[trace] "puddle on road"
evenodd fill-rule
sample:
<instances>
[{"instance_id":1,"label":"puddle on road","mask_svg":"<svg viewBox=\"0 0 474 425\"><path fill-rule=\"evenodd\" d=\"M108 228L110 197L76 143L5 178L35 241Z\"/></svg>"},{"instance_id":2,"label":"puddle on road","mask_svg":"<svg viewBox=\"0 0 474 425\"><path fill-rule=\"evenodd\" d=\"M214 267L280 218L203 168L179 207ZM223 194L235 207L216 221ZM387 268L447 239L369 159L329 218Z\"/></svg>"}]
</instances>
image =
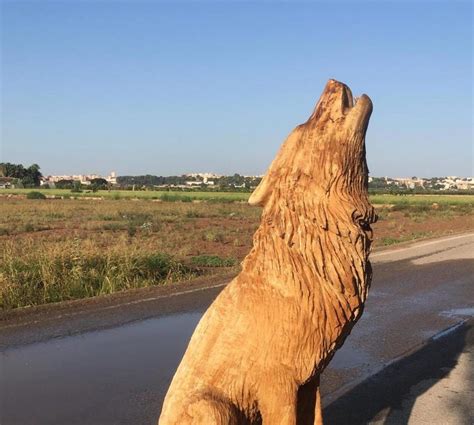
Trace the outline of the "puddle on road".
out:
<instances>
[{"instance_id":1,"label":"puddle on road","mask_svg":"<svg viewBox=\"0 0 474 425\"><path fill-rule=\"evenodd\" d=\"M190 337L203 312L196 312L151 319L115 328L37 343L8 350L0 354L0 424L24 424L29 423L54 425L91 423L104 425L133 423L155 424L165 394L175 370L181 359ZM348 341L336 354L329 367L334 372L352 370L370 362L370 357L366 352L355 347Z\"/></svg>"},{"instance_id":2,"label":"puddle on road","mask_svg":"<svg viewBox=\"0 0 474 425\"><path fill-rule=\"evenodd\" d=\"M183 354L189 339L202 314L198 312L152 319L116 328L43 342L8 350L0 354L0 403L2 408L0 423L70 424L79 423L110 423L111 418L122 417L124 423L133 423L140 415L140 410L146 409L154 421L166 389ZM143 417L143 424L151 419Z\"/></svg>"},{"instance_id":3,"label":"puddle on road","mask_svg":"<svg viewBox=\"0 0 474 425\"><path fill-rule=\"evenodd\" d=\"M370 363L373 359L368 352L362 349L357 348L347 340L344 345L336 353L330 363L330 369L341 369L343 370L348 369L358 368Z\"/></svg>"},{"instance_id":4,"label":"puddle on road","mask_svg":"<svg viewBox=\"0 0 474 425\"><path fill-rule=\"evenodd\" d=\"M449 317L474 317L474 307L470 307L466 308L462 308L447 310L440 313L441 315Z\"/></svg>"}]
</instances>

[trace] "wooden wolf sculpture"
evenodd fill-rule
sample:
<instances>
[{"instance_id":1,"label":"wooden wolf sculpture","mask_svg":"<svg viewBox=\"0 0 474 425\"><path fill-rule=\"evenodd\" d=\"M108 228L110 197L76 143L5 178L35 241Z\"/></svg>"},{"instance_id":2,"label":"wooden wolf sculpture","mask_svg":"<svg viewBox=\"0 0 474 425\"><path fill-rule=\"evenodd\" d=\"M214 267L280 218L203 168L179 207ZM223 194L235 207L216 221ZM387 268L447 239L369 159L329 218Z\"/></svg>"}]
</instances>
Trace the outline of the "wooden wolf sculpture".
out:
<instances>
[{"instance_id":1,"label":"wooden wolf sculpture","mask_svg":"<svg viewBox=\"0 0 474 425\"><path fill-rule=\"evenodd\" d=\"M167 394L159 421L159 425L214 424L258 424L271 425L322 424L319 390L319 376L361 315L371 279L371 269L368 258L372 236L370 226L377 218L367 196L368 172L365 157L365 135L373 103L363 94L355 104L350 89L340 82L330 80L309 120L295 129L286 140L262 181L250 198L249 203L263 206L261 223L254 236L253 248L242 264L242 271L220 294L204 315L195 331Z\"/></svg>"}]
</instances>

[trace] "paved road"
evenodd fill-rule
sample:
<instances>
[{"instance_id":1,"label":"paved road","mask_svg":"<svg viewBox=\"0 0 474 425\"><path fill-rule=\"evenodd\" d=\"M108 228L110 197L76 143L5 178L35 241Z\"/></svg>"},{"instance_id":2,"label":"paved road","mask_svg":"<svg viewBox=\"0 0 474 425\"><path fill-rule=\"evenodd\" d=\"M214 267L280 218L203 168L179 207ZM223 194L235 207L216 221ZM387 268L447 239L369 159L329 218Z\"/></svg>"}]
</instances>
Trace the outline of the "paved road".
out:
<instances>
[{"instance_id":1,"label":"paved road","mask_svg":"<svg viewBox=\"0 0 474 425\"><path fill-rule=\"evenodd\" d=\"M202 286L189 286L183 294L152 291L105 300L69 304L64 307L50 307L3 317L0 323L0 425L27 424L153 424L158 416L163 396L193 330L203 311L226 282L213 281L213 288L204 290ZM474 233L430 241L372 254L374 279L364 315L323 376L324 405L328 405L336 399L342 400L366 378L379 372L395 360L423 349L423 343L441 331L466 320L473 315Z\"/></svg>"},{"instance_id":2,"label":"paved road","mask_svg":"<svg viewBox=\"0 0 474 425\"><path fill-rule=\"evenodd\" d=\"M344 394L325 409L325 424L338 425L474 425L474 406L472 402L474 396L474 319L452 327L433 338L417 350L398 361L393 363Z\"/></svg>"}]
</instances>

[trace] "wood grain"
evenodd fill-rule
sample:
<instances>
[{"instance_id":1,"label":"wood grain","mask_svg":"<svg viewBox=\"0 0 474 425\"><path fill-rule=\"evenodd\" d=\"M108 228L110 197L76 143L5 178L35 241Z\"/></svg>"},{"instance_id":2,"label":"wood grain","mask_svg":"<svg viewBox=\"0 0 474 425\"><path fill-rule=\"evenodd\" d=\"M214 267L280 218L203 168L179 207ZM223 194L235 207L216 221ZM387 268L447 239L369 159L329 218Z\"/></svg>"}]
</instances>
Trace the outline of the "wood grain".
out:
<instances>
[{"instance_id":1,"label":"wood grain","mask_svg":"<svg viewBox=\"0 0 474 425\"><path fill-rule=\"evenodd\" d=\"M261 222L254 236L253 247L242 263L242 271L221 293L203 316L195 331L166 396L159 424L250 424L281 425L322 424L319 389L319 376L361 315L371 279L371 268L368 259L372 237L370 225L377 219L367 195L368 171L365 156L365 136L372 109L371 100L363 94L355 104L350 89L340 82L329 80L310 118L294 129L285 142L249 202L263 207Z\"/></svg>"}]
</instances>

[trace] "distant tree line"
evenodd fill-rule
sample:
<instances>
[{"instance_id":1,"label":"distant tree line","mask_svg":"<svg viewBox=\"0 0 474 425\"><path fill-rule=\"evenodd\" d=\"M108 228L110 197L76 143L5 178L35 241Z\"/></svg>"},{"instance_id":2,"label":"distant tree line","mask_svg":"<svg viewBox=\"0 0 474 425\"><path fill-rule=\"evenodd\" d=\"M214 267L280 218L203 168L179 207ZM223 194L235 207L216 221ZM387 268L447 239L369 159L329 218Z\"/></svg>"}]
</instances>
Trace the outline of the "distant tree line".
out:
<instances>
[{"instance_id":1,"label":"distant tree line","mask_svg":"<svg viewBox=\"0 0 474 425\"><path fill-rule=\"evenodd\" d=\"M167 176L169 177L151 175L147 174L148 175L130 176L117 176L117 183L121 186L129 186L146 187L167 185L171 186L184 185L188 181L194 180L190 177L182 176Z\"/></svg>"},{"instance_id":2,"label":"distant tree line","mask_svg":"<svg viewBox=\"0 0 474 425\"><path fill-rule=\"evenodd\" d=\"M33 164L28 167L23 166L22 164L4 163L0 163L0 177L6 177L13 178L24 187L30 188L31 187L36 187L40 186L42 175L40 171L40 166L37 164Z\"/></svg>"},{"instance_id":3,"label":"distant tree line","mask_svg":"<svg viewBox=\"0 0 474 425\"><path fill-rule=\"evenodd\" d=\"M121 176L117 177L117 184L124 189L147 189L155 187L167 187L171 189L178 187L182 190L184 189L189 190L198 189L201 191L236 191L251 192L260 182L261 178L245 177L238 174L230 176L225 176L209 178L214 184L210 185L205 183L202 178L194 176L188 176L184 175L178 176L159 176L151 175L129 176ZM187 186L187 182L196 182L197 184Z\"/></svg>"},{"instance_id":4,"label":"distant tree line","mask_svg":"<svg viewBox=\"0 0 474 425\"><path fill-rule=\"evenodd\" d=\"M172 190L189 191L197 190L201 191L252 192L261 181L260 177L246 177L236 173L230 176L213 177L208 179L214 184L208 184L199 176L158 176L154 175L122 176L117 177L117 188L127 190L147 190L157 188ZM424 179L424 184L409 188L405 185L395 184L394 179L379 177L373 177L368 185L369 193L376 194L388 193L393 194L421 194L438 193L442 189L443 194L473 193L473 190L463 190L452 188L446 190L440 182L440 178ZM0 163L0 177L4 177L14 179L14 184L20 187L31 188L40 186L42 175L39 164L33 164L27 167L22 164L16 164L8 163ZM103 178L91 179L89 185L82 185L80 181L66 180L61 180L55 183L54 187L61 189L69 189L75 192L79 192L85 189L94 191L110 189L111 185ZM411 178L416 181L416 176ZM43 188L49 188L46 184ZM186 183L195 182L191 185Z\"/></svg>"},{"instance_id":5,"label":"distant tree line","mask_svg":"<svg viewBox=\"0 0 474 425\"><path fill-rule=\"evenodd\" d=\"M95 178L90 180L90 185L82 185L81 182L69 179L63 179L58 181L54 183L55 188L60 189L69 189L75 192L81 192L83 188L87 188L95 192L98 190L105 190L109 189L109 184L106 179L100 178Z\"/></svg>"}]
</instances>

